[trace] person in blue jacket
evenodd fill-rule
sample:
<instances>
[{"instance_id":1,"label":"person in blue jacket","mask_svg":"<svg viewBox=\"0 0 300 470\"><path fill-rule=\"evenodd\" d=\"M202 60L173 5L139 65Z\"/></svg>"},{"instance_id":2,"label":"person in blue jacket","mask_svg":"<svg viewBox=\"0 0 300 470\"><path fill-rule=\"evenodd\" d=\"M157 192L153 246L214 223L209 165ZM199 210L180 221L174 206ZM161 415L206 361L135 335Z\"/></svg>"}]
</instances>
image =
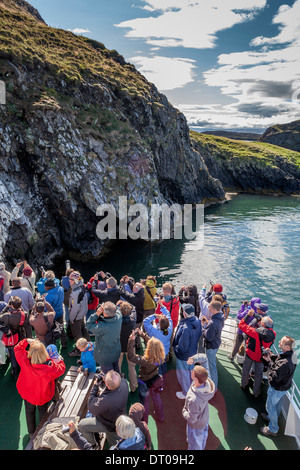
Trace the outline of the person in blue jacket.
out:
<instances>
[{"instance_id":1,"label":"person in blue jacket","mask_svg":"<svg viewBox=\"0 0 300 470\"><path fill-rule=\"evenodd\" d=\"M48 303L54 308L55 314L54 320L63 325L63 318L64 311L63 307L64 297L64 289L60 285L56 285L54 279L47 279L44 284L46 293L45 298ZM67 336L63 327L62 332L61 343L62 347L67 347Z\"/></svg>"},{"instance_id":2,"label":"person in blue jacket","mask_svg":"<svg viewBox=\"0 0 300 470\"><path fill-rule=\"evenodd\" d=\"M183 304L182 307L183 313L183 317L179 322L173 343L174 352L176 357L176 371L177 379L183 391L176 392L176 398L185 399L191 384L191 377L189 367L187 363L189 357L194 356L197 352L198 342L201 336L202 330L201 322L198 317L195 316L195 307L191 304Z\"/></svg>"},{"instance_id":3,"label":"person in blue jacket","mask_svg":"<svg viewBox=\"0 0 300 470\"><path fill-rule=\"evenodd\" d=\"M83 337L78 339L76 343L76 347L78 348L81 353L81 358L82 366L79 367L78 372L84 372L85 375L87 375L91 372L95 373L97 368L96 366L96 362L94 358L94 344Z\"/></svg>"},{"instance_id":4,"label":"person in blue jacket","mask_svg":"<svg viewBox=\"0 0 300 470\"><path fill-rule=\"evenodd\" d=\"M171 346L170 342L173 330L173 322L172 322L169 310L164 306L160 298L159 297L158 302L160 305L162 314L154 314L149 316L145 318L143 322L143 326L146 332L150 337L154 337L160 340L164 346L165 354L165 361L161 364L159 368L159 372L163 378L163 387L166 379L167 367L167 359ZM159 320L159 324L156 324L155 320Z\"/></svg>"},{"instance_id":5,"label":"person in blue jacket","mask_svg":"<svg viewBox=\"0 0 300 470\"><path fill-rule=\"evenodd\" d=\"M53 279L55 283L56 287L60 285L60 280L55 277L55 273L52 271L42 271L42 276L37 283L37 288L38 292L42 295L46 293L45 284L45 282L49 279Z\"/></svg>"}]
</instances>

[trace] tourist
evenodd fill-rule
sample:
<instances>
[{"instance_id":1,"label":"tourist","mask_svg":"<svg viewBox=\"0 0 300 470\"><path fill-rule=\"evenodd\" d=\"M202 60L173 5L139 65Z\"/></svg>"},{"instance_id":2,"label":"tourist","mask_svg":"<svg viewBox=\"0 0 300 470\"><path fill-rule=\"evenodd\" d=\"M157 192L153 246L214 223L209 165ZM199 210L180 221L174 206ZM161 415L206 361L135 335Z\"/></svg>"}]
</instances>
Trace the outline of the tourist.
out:
<instances>
[{"instance_id":1,"label":"tourist","mask_svg":"<svg viewBox=\"0 0 300 470\"><path fill-rule=\"evenodd\" d=\"M266 349L266 353L263 357L263 361L267 363L268 369L268 382L269 384L266 405L266 409L267 413L263 413L262 418L269 424L260 429L263 434L267 436L277 436L277 434L279 429L278 420L281 410L282 399L291 387L293 378L297 363L297 356L294 350L295 346L295 341L292 337L285 335L279 342L279 346L282 352L279 354L272 354L270 348Z\"/></svg>"},{"instance_id":2,"label":"tourist","mask_svg":"<svg viewBox=\"0 0 300 470\"><path fill-rule=\"evenodd\" d=\"M1 330L3 334L1 340L5 345L7 349L11 364L12 372L12 376L16 379L18 378L20 370L18 363L15 356L15 346L22 340L26 338L32 338L32 329L29 322L29 313L22 310L22 300L18 297L11 297L8 304L0 313L0 324L2 324Z\"/></svg>"},{"instance_id":3,"label":"tourist","mask_svg":"<svg viewBox=\"0 0 300 470\"><path fill-rule=\"evenodd\" d=\"M135 367L135 364L128 359L127 352L128 340L130 335L136 328L136 311L134 306L127 302L120 300L117 305L122 315L122 322L120 338L121 344L121 352L119 360L119 370L121 373L121 369L124 355L126 356L128 368L128 376L130 391L134 392L138 389L137 374Z\"/></svg>"},{"instance_id":4,"label":"tourist","mask_svg":"<svg viewBox=\"0 0 300 470\"><path fill-rule=\"evenodd\" d=\"M46 344L46 338L47 332L53 328L54 324L55 312L52 306L46 301L44 297L40 297L36 299L35 304L31 312L29 319L30 324L34 331L36 338L45 344Z\"/></svg>"},{"instance_id":5,"label":"tourist","mask_svg":"<svg viewBox=\"0 0 300 470\"><path fill-rule=\"evenodd\" d=\"M96 362L100 365L103 372L105 373L112 369L119 372L119 360L121 352L121 346L120 337L122 325L122 315L116 305L111 302L105 302L99 306L95 314L91 315L87 322L87 327L95 336L95 346L94 355Z\"/></svg>"},{"instance_id":6,"label":"tourist","mask_svg":"<svg viewBox=\"0 0 300 470\"><path fill-rule=\"evenodd\" d=\"M46 294L45 299L53 308L55 312L55 320L62 326L61 331L61 345L63 348L67 347L67 337L66 333L64 329L64 311L63 307L64 297L64 291L63 287L56 283L54 279L50 278L47 278L44 283L44 287Z\"/></svg>"},{"instance_id":7,"label":"tourist","mask_svg":"<svg viewBox=\"0 0 300 470\"><path fill-rule=\"evenodd\" d=\"M53 397L55 393L55 379L61 376L65 371L65 365L63 361L56 363L50 359L45 347L39 340L27 338L19 342L15 347L15 353L16 359L21 369L19 377L17 381L17 389L25 404L26 420L30 439L36 430L36 408L38 409L40 422L47 410L49 402Z\"/></svg>"},{"instance_id":8,"label":"tourist","mask_svg":"<svg viewBox=\"0 0 300 470\"><path fill-rule=\"evenodd\" d=\"M144 300L145 296L144 291L144 286L138 282L133 285L132 293L126 290L123 284L120 282L120 293L121 297L135 307L136 313L136 325L138 329L142 324L144 316ZM139 348L140 344L139 340L137 337L136 347Z\"/></svg>"},{"instance_id":9,"label":"tourist","mask_svg":"<svg viewBox=\"0 0 300 470\"><path fill-rule=\"evenodd\" d=\"M101 274L96 273L94 276L92 287L92 291L95 296L99 299L99 303L110 302L116 304L120 299L120 294L119 287L117 284L117 280L112 276L108 278L102 278L106 280L106 290L99 289L98 285L98 281L101 281Z\"/></svg>"},{"instance_id":10,"label":"tourist","mask_svg":"<svg viewBox=\"0 0 300 470\"><path fill-rule=\"evenodd\" d=\"M88 301L83 279L78 271L72 271L69 277L69 280L71 288L71 292L69 300L69 319L71 331L75 343L79 338L84 337L88 340L90 339L85 323L85 319L88 309ZM69 357L79 357L81 354L75 344L74 350L69 353Z\"/></svg>"},{"instance_id":11,"label":"tourist","mask_svg":"<svg viewBox=\"0 0 300 470\"><path fill-rule=\"evenodd\" d=\"M22 278L18 277L17 277L12 280L12 287L4 296L4 302L9 303L10 298L15 296L19 297L22 301L22 309L27 312L29 313L32 309L34 304L34 299L32 293L28 288L24 287L22 287Z\"/></svg>"},{"instance_id":12,"label":"tourist","mask_svg":"<svg viewBox=\"0 0 300 470\"><path fill-rule=\"evenodd\" d=\"M156 303L155 299L157 291L156 283L156 279L155 276L149 275L148 275L145 281L140 283L142 283L144 287L144 306L143 304L144 312L144 318L155 313L156 307Z\"/></svg>"},{"instance_id":13,"label":"tourist","mask_svg":"<svg viewBox=\"0 0 300 470\"><path fill-rule=\"evenodd\" d=\"M192 284L186 287L187 286L182 286L178 294L180 304L188 303L193 305L195 309L195 314L198 318L200 313L199 299L199 295L197 290L197 286Z\"/></svg>"},{"instance_id":14,"label":"tourist","mask_svg":"<svg viewBox=\"0 0 300 470\"><path fill-rule=\"evenodd\" d=\"M211 319L209 320L204 316L201 317L201 321L203 329L204 344L209 366L210 375L215 385L216 391L218 387L218 377L216 356L219 348L221 344L221 334L224 324L224 316L222 310L222 303L216 300L212 300L209 304L208 308Z\"/></svg>"},{"instance_id":15,"label":"tourist","mask_svg":"<svg viewBox=\"0 0 300 470\"><path fill-rule=\"evenodd\" d=\"M269 317L262 318L260 326L258 328L248 325L247 322L255 313L253 309L250 309L244 318L239 322L239 327L248 337L246 343L246 351L242 374L241 388L244 390L248 389L251 368L255 374L254 378L253 393L254 397L258 397L260 395L262 379L263 379L263 369L262 356L265 350L271 347L274 342L276 335L275 331L272 329L273 325L273 320Z\"/></svg>"},{"instance_id":16,"label":"tourist","mask_svg":"<svg viewBox=\"0 0 300 470\"><path fill-rule=\"evenodd\" d=\"M173 342L174 351L176 358L176 371L177 379L181 387L181 391L175 392L178 399L185 399L191 383L191 378L189 369L187 363L188 358L197 353L197 346L201 335L202 329L201 322L195 315L195 308L190 304L183 304L182 307L183 313L183 317L180 321Z\"/></svg>"},{"instance_id":17,"label":"tourist","mask_svg":"<svg viewBox=\"0 0 300 470\"><path fill-rule=\"evenodd\" d=\"M66 327L67 332L70 337L72 337L70 325L69 320L69 309L70 295L72 291L69 278L70 274L75 270L72 268L67 268L65 274L62 278L61 280L61 284L64 290L64 303L63 301L64 307L64 319Z\"/></svg>"},{"instance_id":18,"label":"tourist","mask_svg":"<svg viewBox=\"0 0 300 470\"><path fill-rule=\"evenodd\" d=\"M117 444L111 447L110 450L122 450L126 451L133 450L144 450L145 444L145 437L141 430L136 426L134 422L130 417L125 415L118 416L116 423L116 432L120 440L118 440Z\"/></svg>"},{"instance_id":19,"label":"tourist","mask_svg":"<svg viewBox=\"0 0 300 470\"><path fill-rule=\"evenodd\" d=\"M6 270L6 266L4 262L0 262L0 276L3 277L4 280L2 289L3 297L10 289L10 284L11 274L10 272Z\"/></svg>"},{"instance_id":20,"label":"tourist","mask_svg":"<svg viewBox=\"0 0 300 470\"><path fill-rule=\"evenodd\" d=\"M26 261L22 261L22 262L17 263L11 274L11 282L14 278L19 277L19 273L22 267L23 267L21 279L21 287L24 287L29 289L34 296L35 292L35 286L36 276L34 271L33 270Z\"/></svg>"},{"instance_id":21,"label":"tourist","mask_svg":"<svg viewBox=\"0 0 300 470\"><path fill-rule=\"evenodd\" d=\"M60 284L60 280L55 277L55 275L54 271L50 270L46 271L43 270L42 272L42 276L37 283L37 291L42 295L46 292L45 287L45 282L49 279L54 280L55 286L59 286Z\"/></svg>"},{"instance_id":22,"label":"tourist","mask_svg":"<svg viewBox=\"0 0 300 470\"><path fill-rule=\"evenodd\" d=\"M163 383L162 387L164 387L166 378L167 370L167 359L169 354L170 348L170 341L173 331L173 324L171 318L170 313L167 309L163 304L161 299L157 299L160 306L162 313L158 315L154 314L146 317L143 322L143 326L145 331L149 337L154 337L160 340L164 347L165 354L165 358L164 362L160 365L159 372L163 378ZM159 322L158 325L155 325L155 321L158 317Z\"/></svg>"},{"instance_id":23,"label":"tourist","mask_svg":"<svg viewBox=\"0 0 300 470\"><path fill-rule=\"evenodd\" d=\"M150 395L151 396L154 408L155 418L157 422L162 422L164 419L163 403L160 394L160 390L162 386L162 378L159 374L159 366L164 362L165 356L164 348L161 341L153 337L151 338L140 330L136 331L133 331L129 338L128 343L127 356L129 360L140 366L138 380L139 401L144 405L145 409L144 420L148 424L149 406ZM144 339L146 346L143 356L135 354L134 348L135 344L135 335L138 334Z\"/></svg>"},{"instance_id":24,"label":"tourist","mask_svg":"<svg viewBox=\"0 0 300 470\"><path fill-rule=\"evenodd\" d=\"M195 366L191 373L192 383L187 393L184 406L182 412L183 417L187 422L187 434L188 450L204 450L206 445L208 433L209 421L209 400L215 395L215 386L213 381L209 378L207 369L199 365L195 365Z\"/></svg>"},{"instance_id":25,"label":"tourist","mask_svg":"<svg viewBox=\"0 0 300 470\"><path fill-rule=\"evenodd\" d=\"M96 371L96 364L94 356L94 344L86 339L87 338L79 338L76 343L76 346L81 353L80 359L82 364L78 369L78 372L83 372L86 376L90 373L95 373Z\"/></svg>"},{"instance_id":26,"label":"tourist","mask_svg":"<svg viewBox=\"0 0 300 470\"><path fill-rule=\"evenodd\" d=\"M130 418L132 418L136 426L141 430L145 437L145 450L151 450L151 446L152 442L151 436L148 425L147 424L144 420L144 416L145 410L144 406L140 403L138 402L133 404L132 404L129 410L128 414Z\"/></svg>"},{"instance_id":27,"label":"tourist","mask_svg":"<svg viewBox=\"0 0 300 470\"><path fill-rule=\"evenodd\" d=\"M258 308L254 306L257 304L261 303L261 299L257 297L253 297L250 302L246 300L242 302L242 304L237 314L237 320L240 322L246 315L248 311L252 308L256 313ZM244 340L245 340L245 336L240 328L238 328L236 336L235 344L234 345L231 354L228 354L228 358L232 361L233 361L241 346ZM248 324L251 322L253 317L248 317Z\"/></svg>"},{"instance_id":28,"label":"tourist","mask_svg":"<svg viewBox=\"0 0 300 470\"><path fill-rule=\"evenodd\" d=\"M180 303L179 300L178 296L174 293L174 287L171 283L167 282L165 283L164 283L162 287L163 293L161 297L162 303L167 309L170 313L173 325L173 329L175 330L178 324L179 318ZM157 304L156 310L155 312L157 315L162 313L161 312L160 304Z\"/></svg>"},{"instance_id":29,"label":"tourist","mask_svg":"<svg viewBox=\"0 0 300 470\"><path fill-rule=\"evenodd\" d=\"M129 393L127 381L120 376L116 371L110 369L104 376L100 375L95 378L93 387L88 398L88 409L92 417L83 418L79 423L78 430L87 441L95 447L97 444L94 435L96 433L105 433L109 445L111 446L116 444L118 440L118 436L116 432L116 422L119 416L126 414L127 408L128 393Z\"/></svg>"}]
</instances>

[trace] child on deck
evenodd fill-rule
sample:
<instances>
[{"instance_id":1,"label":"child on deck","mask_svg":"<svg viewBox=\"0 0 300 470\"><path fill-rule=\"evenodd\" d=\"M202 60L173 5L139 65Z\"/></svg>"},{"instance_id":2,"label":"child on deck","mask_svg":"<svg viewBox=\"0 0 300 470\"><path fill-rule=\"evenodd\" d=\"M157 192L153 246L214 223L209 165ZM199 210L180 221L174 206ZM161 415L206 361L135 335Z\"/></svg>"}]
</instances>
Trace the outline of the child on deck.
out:
<instances>
[{"instance_id":1,"label":"child on deck","mask_svg":"<svg viewBox=\"0 0 300 470\"><path fill-rule=\"evenodd\" d=\"M45 348L49 356L49 358L53 360L53 362L57 364L63 361L63 357L59 354L56 345L52 344ZM53 401L58 401L60 392L62 388L58 378L56 378L55 381L55 393L53 399Z\"/></svg>"},{"instance_id":2,"label":"child on deck","mask_svg":"<svg viewBox=\"0 0 300 470\"><path fill-rule=\"evenodd\" d=\"M87 338L79 338L76 343L76 347L78 348L81 353L81 358L82 366L79 367L78 372L84 372L85 376L92 372L96 372L97 368L96 367L96 363L94 357L94 344L86 339Z\"/></svg>"}]
</instances>

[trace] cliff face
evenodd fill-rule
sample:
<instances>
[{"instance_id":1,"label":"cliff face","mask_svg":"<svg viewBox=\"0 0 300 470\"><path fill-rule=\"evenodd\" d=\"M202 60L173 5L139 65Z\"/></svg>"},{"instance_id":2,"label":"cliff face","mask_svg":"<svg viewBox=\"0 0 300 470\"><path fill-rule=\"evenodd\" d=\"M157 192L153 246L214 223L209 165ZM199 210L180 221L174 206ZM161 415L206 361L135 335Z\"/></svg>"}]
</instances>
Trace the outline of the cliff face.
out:
<instances>
[{"instance_id":1,"label":"cliff face","mask_svg":"<svg viewBox=\"0 0 300 470\"><path fill-rule=\"evenodd\" d=\"M299 153L264 143L251 143L239 142L222 137L212 137L191 132L192 142L194 147L202 156L211 175L221 181L224 188L228 191L239 191L257 193L272 193L291 194L300 192L300 155Z\"/></svg>"},{"instance_id":2,"label":"cliff face","mask_svg":"<svg viewBox=\"0 0 300 470\"><path fill-rule=\"evenodd\" d=\"M299 152L300 152L300 120L282 125L273 126L267 129L261 137L259 141L270 143L276 145Z\"/></svg>"},{"instance_id":3,"label":"cliff face","mask_svg":"<svg viewBox=\"0 0 300 470\"><path fill-rule=\"evenodd\" d=\"M127 196L130 204L137 202L148 206L152 203L199 203L208 200L223 200L224 192L221 183L210 175L202 158L190 143L189 130L183 115L173 108L166 98L115 51L109 51L101 44L83 37L78 37L69 32L48 27L34 10L22 0L15 1L0 0L0 79L6 84L6 105L0 105L0 251L8 262L15 258L25 258L34 264L50 264L53 257L63 249L86 258L100 255L105 243L96 237L97 208L100 204L109 203L118 208L118 196Z\"/></svg>"}]
</instances>

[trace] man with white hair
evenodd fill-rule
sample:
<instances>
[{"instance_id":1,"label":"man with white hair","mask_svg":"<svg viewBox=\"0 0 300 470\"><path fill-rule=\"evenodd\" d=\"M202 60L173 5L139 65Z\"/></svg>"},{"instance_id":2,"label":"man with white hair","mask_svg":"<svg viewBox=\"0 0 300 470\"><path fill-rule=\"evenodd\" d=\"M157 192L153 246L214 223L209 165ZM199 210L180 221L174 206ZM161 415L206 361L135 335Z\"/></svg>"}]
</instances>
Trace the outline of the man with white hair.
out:
<instances>
[{"instance_id":1,"label":"man with white hair","mask_svg":"<svg viewBox=\"0 0 300 470\"><path fill-rule=\"evenodd\" d=\"M249 385L249 378L251 369L253 368L255 375L253 389L253 393L254 397L258 397L260 394L261 385L263 377L263 364L262 359L265 354L265 351L271 347L275 340L276 332L272 329L273 325L273 321L269 316L262 317L260 326L257 328L250 326L247 322L249 318L255 314L254 309L250 309L244 318L240 321L239 326L242 332L247 335L245 360L243 366L241 388L244 390L248 389Z\"/></svg>"}]
</instances>

